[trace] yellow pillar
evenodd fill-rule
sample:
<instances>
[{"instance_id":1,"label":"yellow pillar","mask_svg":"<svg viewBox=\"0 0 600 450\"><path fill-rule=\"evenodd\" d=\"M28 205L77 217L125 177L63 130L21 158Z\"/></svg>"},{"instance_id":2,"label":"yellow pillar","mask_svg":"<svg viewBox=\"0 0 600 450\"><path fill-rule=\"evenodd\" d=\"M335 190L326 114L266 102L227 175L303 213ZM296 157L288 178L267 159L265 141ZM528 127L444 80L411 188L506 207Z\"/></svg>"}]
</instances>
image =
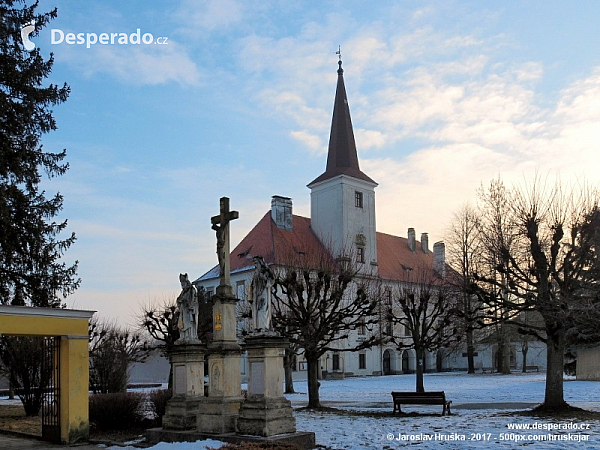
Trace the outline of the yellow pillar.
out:
<instances>
[{"instance_id":1,"label":"yellow pillar","mask_svg":"<svg viewBox=\"0 0 600 450\"><path fill-rule=\"evenodd\" d=\"M61 439L63 443L71 444L81 440L86 440L89 436L89 371L88 336L71 336L61 336L60 347L60 405Z\"/></svg>"}]
</instances>

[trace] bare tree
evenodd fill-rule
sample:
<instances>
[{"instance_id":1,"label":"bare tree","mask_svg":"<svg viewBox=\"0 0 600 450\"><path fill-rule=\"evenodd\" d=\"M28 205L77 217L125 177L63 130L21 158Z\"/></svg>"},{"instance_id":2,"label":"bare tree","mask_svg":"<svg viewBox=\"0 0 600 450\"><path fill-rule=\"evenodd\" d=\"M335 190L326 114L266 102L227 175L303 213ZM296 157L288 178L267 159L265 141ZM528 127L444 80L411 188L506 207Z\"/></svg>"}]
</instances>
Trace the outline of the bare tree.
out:
<instances>
[{"instance_id":1,"label":"bare tree","mask_svg":"<svg viewBox=\"0 0 600 450\"><path fill-rule=\"evenodd\" d=\"M507 321L519 313L520 308L513 308L514 304L509 288L511 272L506 269L509 263L508 254L512 252L515 258L522 259L518 245L519 237L512 220L512 212L511 207L514 203L514 192L508 189L500 179L491 181L487 189L482 186L478 191L479 205L479 229L478 236L481 242L482 254L482 264L479 265L477 275L479 283L478 288L485 290L488 298L493 298L494 302L488 302L488 308L486 320L479 320L481 325L495 327L498 338L498 351L496 355L496 361L499 373L510 374L510 340L511 330Z\"/></svg>"},{"instance_id":2,"label":"bare tree","mask_svg":"<svg viewBox=\"0 0 600 450\"><path fill-rule=\"evenodd\" d=\"M141 329L147 332L156 343L162 351L164 356L168 356L179 336L178 320L179 314L177 309L176 298L173 296L160 301L156 301L143 306L139 321Z\"/></svg>"},{"instance_id":3,"label":"bare tree","mask_svg":"<svg viewBox=\"0 0 600 450\"><path fill-rule=\"evenodd\" d=\"M483 260L483 247L480 232L480 226L479 215L476 209L465 203L454 216L446 240L450 265L456 272L457 276L453 278L460 301L457 304L457 316L461 321L466 343L468 367L468 373L475 373L474 355L475 351L475 341L474 334L483 315L483 305L478 301L474 287L475 274L479 273Z\"/></svg>"},{"instance_id":4,"label":"bare tree","mask_svg":"<svg viewBox=\"0 0 600 450\"><path fill-rule=\"evenodd\" d=\"M17 393L24 407L27 416L37 416L42 406L43 394L49 383L49 375L42 370L43 339L36 337L12 336L3 336L0 341L0 359L2 363L2 372L7 376L11 387L16 388Z\"/></svg>"},{"instance_id":5,"label":"bare tree","mask_svg":"<svg viewBox=\"0 0 600 450\"><path fill-rule=\"evenodd\" d=\"M286 327L286 336L293 345L303 349L308 368L308 378L309 408L320 408L318 374L320 358L328 351L337 351L340 343L347 341L350 331L362 326L372 328L377 321L378 297L372 294L368 277L359 277L357 266L351 262L351 257L334 261L326 254L305 256L311 261L301 261L301 257L286 267L281 267L273 270L275 278L272 289L273 297L273 321ZM356 351L373 346L378 342L379 337L374 334L354 346L344 348L345 351Z\"/></svg>"},{"instance_id":6,"label":"bare tree","mask_svg":"<svg viewBox=\"0 0 600 450\"><path fill-rule=\"evenodd\" d=\"M92 318L90 322L90 342L89 346L90 358L90 387L94 393L107 393L122 392L126 390L129 376L128 369L130 363L137 362L142 362L147 358L149 346L140 333L132 332L119 326L114 322L106 321L102 322Z\"/></svg>"},{"instance_id":7,"label":"bare tree","mask_svg":"<svg viewBox=\"0 0 600 450\"><path fill-rule=\"evenodd\" d=\"M564 357L568 334L576 330L581 320L581 314L597 304L600 288L597 276L600 264L598 257L598 192L579 186L565 188L560 182L548 187L538 177L528 188L514 189L507 220L512 228L514 238L511 246L499 240L498 253L501 258L495 269L502 275L498 278L481 276L480 280L501 289L503 295L496 296L482 290L481 297L491 308L498 307L509 312L504 322L516 324L522 333L533 335L547 344L547 368L545 397L542 408L552 410L568 408L563 392ZM523 311L537 311L544 321L541 325L524 323L518 319Z\"/></svg>"},{"instance_id":8,"label":"bare tree","mask_svg":"<svg viewBox=\"0 0 600 450\"><path fill-rule=\"evenodd\" d=\"M391 307L388 313L393 323L403 326L406 331L404 336L393 335L392 339L398 349L411 348L415 350L417 367L416 374L416 392L424 392L424 384L423 380L425 351L435 351L443 347L449 346L450 342L457 333L457 329L451 327L455 306L452 291L444 284L444 280L430 269L418 268L412 271L409 280L401 285L390 289L391 301Z\"/></svg>"}]
</instances>

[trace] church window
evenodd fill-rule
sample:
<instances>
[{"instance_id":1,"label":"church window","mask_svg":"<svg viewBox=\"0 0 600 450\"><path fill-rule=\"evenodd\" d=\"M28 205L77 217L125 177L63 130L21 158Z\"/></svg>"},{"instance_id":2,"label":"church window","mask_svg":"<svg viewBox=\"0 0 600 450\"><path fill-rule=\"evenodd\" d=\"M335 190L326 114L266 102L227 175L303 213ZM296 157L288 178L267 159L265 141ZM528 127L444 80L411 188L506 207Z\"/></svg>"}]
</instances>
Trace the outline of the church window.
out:
<instances>
[{"instance_id":1,"label":"church window","mask_svg":"<svg viewBox=\"0 0 600 450\"><path fill-rule=\"evenodd\" d=\"M393 324L391 320L392 319L390 319L386 321L385 326L385 334L388 336L393 336Z\"/></svg>"},{"instance_id":2,"label":"church window","mask_svg":"<svg viewBox=\"0 0 600 450\"><path fill-rule=\"evenodd\" d=\"M359 208L363 208L363 193L358 191L355 191L355 206Z\"/></svg>"},{"instance_id":3,"label":"church window","mask_svg":"<svg viewBox=\"0 0 600 450\"><path fill-rule=\"evenodd\" d=\"M364 353L360 353L359 356L359 369L366 369L366 354Z\"/></svg>"},{"instance_id":4,"label":"church window","mask_svg":"<svg viewBox=\"0 0 600 450\"><path fill-rule=\"evenodd\" d=\"M361 335L365 335L366 333L366 326L364 318L361 318L358 325L358 334Z\"/></svg>"},{"instance_id":5,"label":"church window","mask_svg":"<svg viewBox=\"0 0 600 450\"><path fill-rule=\"evenodd\" d=\"M357 247L357 261L360 263L364 263L365 261L364 247Z\"/></svg>"},{"instance_id":6,"label":"church window","mask_svg":"<svg viewBox=\"0 0 600 450\"><path fill-rule=\"evenodd\" d=\"M335 353L337 354L333 354L332 363L332 369L333 371L337 371L340 370L340 359L339 354Z\"/></svg>"}]
</instances>

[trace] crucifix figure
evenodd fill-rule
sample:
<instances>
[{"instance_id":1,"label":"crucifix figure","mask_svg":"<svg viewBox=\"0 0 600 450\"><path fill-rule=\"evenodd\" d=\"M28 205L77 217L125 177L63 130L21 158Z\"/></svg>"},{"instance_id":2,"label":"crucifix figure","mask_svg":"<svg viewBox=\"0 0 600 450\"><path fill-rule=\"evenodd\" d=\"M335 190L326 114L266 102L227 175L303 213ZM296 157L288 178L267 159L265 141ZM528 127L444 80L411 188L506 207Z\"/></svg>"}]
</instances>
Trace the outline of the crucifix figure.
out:
<instances>
[{"instance_id":1,"label":"crucifix figure","mask_svg":"<svg viewBox=\"0 0 600 450\"><path fill-rule=\"evenodd\" d=\"M229 197L222 197L220 200L220 214L211 218L212 229L216 231L217 245L217 253L220 270L220 284L217 290L222 291L226 294L232 295L232 290L230 282L230 247L229 222L239 218L239 212L229 210Z\"/></svg>"}]
</instances>

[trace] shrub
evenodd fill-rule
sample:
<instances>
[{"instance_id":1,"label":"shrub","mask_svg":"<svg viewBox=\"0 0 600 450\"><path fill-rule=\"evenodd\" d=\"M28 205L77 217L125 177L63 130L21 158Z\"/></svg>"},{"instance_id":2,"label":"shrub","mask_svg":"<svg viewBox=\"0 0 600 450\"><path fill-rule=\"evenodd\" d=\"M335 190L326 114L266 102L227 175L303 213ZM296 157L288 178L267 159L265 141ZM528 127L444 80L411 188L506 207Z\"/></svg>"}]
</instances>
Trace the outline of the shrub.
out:
<instances>
[{"instance_id":1,"label":"shrub","mask_svg":"<svg viewBox=\"0 0 600 450\"><path fill-rule=\"evenodd\" d=\"M172 398L172 390L168 389L163 389L159 390L152 390L148 396L151 409L154 414L154 420L156 424L160 425L162 416L164 416L168 400Z\"/></svg>"},{"instance_id":2,"label":"shrub","mask_svg":"<svg viewBox=\"0 0 600 450\"><path fill-rule=\"evenodd\" d=\"M89 402L89 418L90 422L96 425L101 431L120 430L142 425L144 418L144 414L142 409L146 400L145 394L128 392L121 393L101 394L90 395Z\"/></svg>"}]
</instances>

